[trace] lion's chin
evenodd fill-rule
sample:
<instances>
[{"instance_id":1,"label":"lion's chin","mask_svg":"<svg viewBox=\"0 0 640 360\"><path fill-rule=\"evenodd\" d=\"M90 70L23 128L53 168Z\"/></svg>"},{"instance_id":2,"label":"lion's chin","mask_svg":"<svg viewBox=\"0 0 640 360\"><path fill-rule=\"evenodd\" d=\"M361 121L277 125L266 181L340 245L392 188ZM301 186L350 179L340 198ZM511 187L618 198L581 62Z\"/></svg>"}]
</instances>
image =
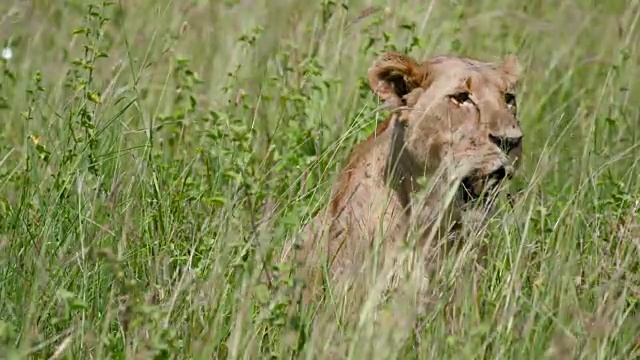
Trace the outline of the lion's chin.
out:
<instances>
[{"instance_id":1,"label":"lion's chin","mask_svg":"<svg viewBox=\"0 0 640 360\"><path fill-rule=\"evenodd\" d=\"M476 175L471 175L463 178L459 186L457 197L465 207L476 206L486 207L492 204L498 192L499 187L504 180L510 177L504 167L500 167L487 175L482 176Z\"/></svg>"}]
</instances>

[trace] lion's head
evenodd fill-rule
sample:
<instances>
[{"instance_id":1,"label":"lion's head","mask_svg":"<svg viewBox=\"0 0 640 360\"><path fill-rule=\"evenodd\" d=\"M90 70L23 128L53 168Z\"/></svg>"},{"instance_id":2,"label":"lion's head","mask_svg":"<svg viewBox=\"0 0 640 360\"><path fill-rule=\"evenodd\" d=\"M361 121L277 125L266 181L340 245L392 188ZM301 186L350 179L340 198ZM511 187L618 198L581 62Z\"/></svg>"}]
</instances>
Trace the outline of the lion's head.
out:
<instances>
[{"instance_id":1,"label":"lion's head","mask_svg":"<svg viewBox=\"0 0 640 360\"><path fill-rule=\"evenodd\" d=\"M397 110L396 125L402 128L404 149L411 161L413 169L429 174L444 163L453 166L462 173L459 178L463 185L459 198L466 203L479 198L487 189L494 188L502 179L511 177L521 155L523 134L518 121L515 87L519 76L519 65L516 57L510 55L497 63L488 63L466 58L445 56L435 57L419 63L405 55L393 52L388 52L381 55L369 70L369 83L374 92L388 105Z\"/></svg>"}]
</instances>

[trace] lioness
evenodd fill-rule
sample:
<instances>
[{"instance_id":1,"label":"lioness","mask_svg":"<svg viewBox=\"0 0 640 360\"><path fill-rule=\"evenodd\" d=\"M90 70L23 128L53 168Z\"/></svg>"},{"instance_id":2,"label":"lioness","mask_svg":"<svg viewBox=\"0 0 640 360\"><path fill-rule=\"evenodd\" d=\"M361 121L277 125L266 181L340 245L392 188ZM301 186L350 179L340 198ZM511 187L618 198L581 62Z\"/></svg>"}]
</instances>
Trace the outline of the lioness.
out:
<instances>
[{"instance_id":1,"label":"lioness","mask_svg":"<svg viewBox=\"0 0 640 360\"><path fill-rule=\"evenodd\" d=\"M438 56L419 63L407 56L396 52L385 52L375 61L368 71L369 86L392 112L389 118L379 126L373 134L353 148L333 190L329 206L317 215L306 228L307 239L301 243L296 258L314 274L319 275L319 264L311 263L311 259L324 258L332 276L348 270L357 271L364 261L367 250L371 249L376 235L381 236L384 249L405 237L412 221L419 229L420 246L431 238L457 232L466 219L482 220L485 211L492 206L497 187L502 181L511 177L521 155L523 134L518 123L515 87L520 72L517 57L508 56L498 63L488 63L473 59L451 56ZM421 196L424 185L419 178L426 178L429 182L429 192Z\"/></svg>"}]
</instances>

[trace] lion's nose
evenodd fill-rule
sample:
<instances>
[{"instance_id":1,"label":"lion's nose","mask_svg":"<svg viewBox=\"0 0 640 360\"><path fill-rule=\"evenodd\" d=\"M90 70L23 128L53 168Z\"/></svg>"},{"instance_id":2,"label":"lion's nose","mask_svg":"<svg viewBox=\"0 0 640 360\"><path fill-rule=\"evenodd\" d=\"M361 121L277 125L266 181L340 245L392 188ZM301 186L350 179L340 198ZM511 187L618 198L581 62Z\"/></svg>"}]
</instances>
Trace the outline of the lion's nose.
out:
<instances>
[{"instance_id":1,"label":"lion's nose","mask_svg":"<svg viewBox=\"0 0 640 360\"><path fill-rule=\"evenodd\" d=\"M504 136L498 136L490 134L489 137L492 142L502 149L507 153L516 148L521 144L523 136L512 137Z\"/></svg>"}]
</instances>

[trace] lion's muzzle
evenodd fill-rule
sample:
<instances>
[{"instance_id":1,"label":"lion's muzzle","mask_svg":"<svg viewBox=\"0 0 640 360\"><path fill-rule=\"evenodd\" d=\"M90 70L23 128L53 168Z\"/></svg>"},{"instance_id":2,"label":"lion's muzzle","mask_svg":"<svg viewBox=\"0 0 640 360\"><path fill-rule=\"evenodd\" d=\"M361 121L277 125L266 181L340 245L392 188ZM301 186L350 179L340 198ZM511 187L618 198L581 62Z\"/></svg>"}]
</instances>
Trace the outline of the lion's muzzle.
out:
<instances>
[{"instance_id":1,"label":"lion's muzzle","mask_svg":"<svg viewBox=\"0 0 640 360\"><path fill-rule=\"evenodd\" d=\"M512 176L511 172L504 166L500 166L492 172L487 175L481 176L483 175L473 174L463 178L459 187L459 197L462 202L466 204L481 203L485 204L493 198L495 197L498 188L504 179L508 179Z\"/></svg>"}]
</instances>

